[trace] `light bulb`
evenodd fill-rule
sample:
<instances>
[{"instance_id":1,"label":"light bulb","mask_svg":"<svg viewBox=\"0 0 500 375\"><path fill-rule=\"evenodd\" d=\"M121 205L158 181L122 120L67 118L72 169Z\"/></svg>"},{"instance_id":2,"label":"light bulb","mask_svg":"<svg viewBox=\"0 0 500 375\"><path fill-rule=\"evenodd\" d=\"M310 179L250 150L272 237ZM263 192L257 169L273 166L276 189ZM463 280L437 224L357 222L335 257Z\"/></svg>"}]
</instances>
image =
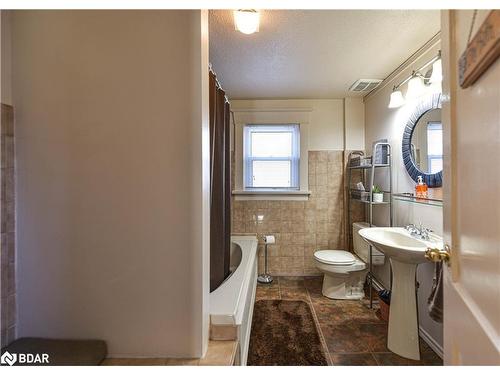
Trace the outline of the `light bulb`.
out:
<instances>
[{"instance_id":1,"label":"light bulb","mask_svg":"<svg viewBox=\"0 0 500 375\"><path fill-rule=\"evenodd\" d=\"M442 71L442 62L440 58L433 63L432 68L432 72L431 76L429 80L430 83L436 83L441 82L443 78Z\"/></svg>"},{"instance_id":2,"label":"light bulb","mask_svg":"<svg viewBox=\"0 0 500 375\"><path fill-rule=\"evenodd\" d=\"M399 90L395 90L391 93L390 98L390 102L388 106L388 108L397 108L402 106L405 104L405 100L401 91Z\"/></svg>"},{"instance_id":3,"label":"light bulb","mask_svg":"<svg viewBox=\"0 0 500 375\"><path fill-rule=\"evenodd\" d=\"M442 82L435 82L430 85L430 92L433 93L442 93Z\"/></svg>"},{"instance_id":4,"label":"light bulb","mask_svg":"<svg viewBox=\"0 0 500 375\"><path fill-rule=\"evenodd\" d=\"M412 100L417 98L424 94L425 91L425 87L423 81L419 76L415 75L409 80L408 85L408 89L406 95L406 99L408 100Z\"/></svg>"},{"instance_id":5,"label":"light bulb","mask_svg":"<svg viewBox=\"0 0 500 375\"><path fill-rule=\"evenodd\" d=\"M240 9L242 10L237 10L233 12L235 24L235 28L241 32L245 34L251 34L259 31L260 16L258 11L251 9Z\"/></svg>"}]
</instances>

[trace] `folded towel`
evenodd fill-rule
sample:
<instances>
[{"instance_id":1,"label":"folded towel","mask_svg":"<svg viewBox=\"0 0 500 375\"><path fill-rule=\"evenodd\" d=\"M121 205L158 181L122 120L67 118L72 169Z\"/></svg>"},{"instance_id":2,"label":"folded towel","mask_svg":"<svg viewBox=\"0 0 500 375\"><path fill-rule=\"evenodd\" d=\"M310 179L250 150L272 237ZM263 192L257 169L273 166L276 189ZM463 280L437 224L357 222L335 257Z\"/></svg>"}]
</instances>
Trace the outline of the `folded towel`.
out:
<instances>
[{"instance_id":1,"label":"folded towel","mask_svg":"<svg viewBox=\"0 0 500 375\"><path fill-rule=\"evenodd\" d=\"M443 265L442 261L435 264L435 271L431 293L428 299L428 308L430 317L435 321L439 323L443 322Z\"/></svg>"}]
</instances>

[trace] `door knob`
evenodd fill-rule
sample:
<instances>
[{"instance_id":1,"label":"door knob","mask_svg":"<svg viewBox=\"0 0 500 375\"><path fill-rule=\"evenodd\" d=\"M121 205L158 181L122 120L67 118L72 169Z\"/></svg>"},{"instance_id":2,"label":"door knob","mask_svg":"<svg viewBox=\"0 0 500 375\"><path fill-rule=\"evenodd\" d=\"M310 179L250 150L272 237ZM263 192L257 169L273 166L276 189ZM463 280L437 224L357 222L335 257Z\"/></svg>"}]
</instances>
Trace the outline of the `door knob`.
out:
<instances>
[{"instance_id":1,"label":"door knob","mask_svg":"<svg viewBox=\"0 0 500 375\"><path fill-rule=\"evenodd\" d=\"M432 262L438 262L443 261L447 264L450 260L450 249L448 245L447 245L443 248L445 249L432 248L428 248L425 252L425 257L426 259L431 261Z\"/></svg>"}]
</instances>

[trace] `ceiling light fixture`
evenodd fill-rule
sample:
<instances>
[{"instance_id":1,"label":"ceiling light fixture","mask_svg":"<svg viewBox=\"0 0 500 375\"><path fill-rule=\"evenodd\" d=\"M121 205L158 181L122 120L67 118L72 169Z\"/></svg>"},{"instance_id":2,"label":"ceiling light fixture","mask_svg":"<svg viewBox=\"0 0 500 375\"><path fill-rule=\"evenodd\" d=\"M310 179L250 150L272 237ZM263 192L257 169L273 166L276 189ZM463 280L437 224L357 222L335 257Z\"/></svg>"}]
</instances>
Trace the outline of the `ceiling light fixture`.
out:
<instances>
[{"instance_id":1,"label":"ceiling light fixture","mask_svg":"<svg viewBox=\"0 0 500 375\"><path fill-rule=\"evenodd\" d=\"M245 34L251 34L259 31L260 14L257 10L253 9L241 9L233 11L234 20L235 24L235 29Z\"/></svg>"},{"instance_id":2,"label":"ceiling light fixture","mask_svg":"<svg viewBox=\"0 0 500 375\"><path fill-rule=\"evenodd\" d=\"M393 91L390 96L390 102L388 106L388 108L398 108L404 105L405 104L405 100L401 91L397 86L394 86Z\"/></svg>"}]
</instances>

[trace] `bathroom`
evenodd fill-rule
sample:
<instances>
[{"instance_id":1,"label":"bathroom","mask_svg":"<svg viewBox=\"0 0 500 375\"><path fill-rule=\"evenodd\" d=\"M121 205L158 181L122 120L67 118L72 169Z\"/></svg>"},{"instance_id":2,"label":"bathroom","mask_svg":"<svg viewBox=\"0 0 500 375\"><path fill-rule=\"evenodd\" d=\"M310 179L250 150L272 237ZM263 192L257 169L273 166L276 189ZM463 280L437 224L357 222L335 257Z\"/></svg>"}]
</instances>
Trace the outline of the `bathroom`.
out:
<instances>
[{"instance_id":1,"label":"bathroom","mask_svg":"<svg viewBox=\"0 0 500 375\"><path fill-rule=\"evenodd\" d=\"M432 61L440 51L440 20L438 12L417 12L408 19L401 21L402 13L371 13L370 17L378 24L391 21L388 17L415 26L414 30L405 32L409 39L419 35L421 41L411 48L404 39L395 49L408 48L406 55L414 57L395 72L387 72L391 78L383 82L381 87L360 94L351 92L343 99L311 99L306 90L314 91L318 97L335 95L322 92L318 77L311 73L321 68L322 61L303 71L304 78L286 87L292 68L272 61L292 61L307 53L313 57L326 42L316 36L317 50L310 43L314 35L336 34L339 27L356 39L354 27L348 30L340 20L350 20L353 25L363 15L349 12L302 11L261 12L262 23L269 22L271 30L266 32L264 24L257 34L230 33L229 11L212 11L210 20L211 64L223 89L227 88L231 108L233 177L232 186L232 235L256 235L259 242L258 250L259 274L264 273L264 236L273 235L275 243L268 245L268 272L277 279L268 286L259 283L256 299L304 299L310 303L318 317L333 364L409 364L405 358L395 355L383 343L387 328L384 320L368 317L370 309L361 310L363 324L348 312L365 305L352 301L342 304L322 296L316 300L309 296L307 285L320 283L323 274L315 259L318 250L353 250L353 243L364 249L360 274L362 288L368 266L368 246L350 233L368 225L368 208L364 202L349 201L347 190L361 180L360 170L354 170L350 184L348 180L348 157L352 151L366 151L369 156L376 141L386 139L391 144L393 192L414 192L416 184L406 171L401 154L402 131L412 110L413 102L401 108L387 108L392 88L426 63L431 62L421 74L432 73ZM298 191L279 193L278 189L248 189L245 173L245 127L248 123L257 128L258 124L287 124L300 123L300 169L306 164L307 171L300 170L300 181ZM426 364L442 364L442 324L429 318L427 299L431 292L435 266L429 262L418 267L420 334L429 353L421 360ZM439 201L436 205L393 200L393 226L403 227L409 224L423 225L442 236L442 208ZM379 255L373 255L373 271L383 289L390 288L390 262ZM390 226L390 205L374 205L372 224L376 226ZM377 169L374 185L389 191L388 169ZM281 45L286 45L290 39L307 48L284 52ZM341 314L342 308L346 311L340 325L332 325L330 316ZM258 71L251 84L241 77L247 71ZM323 60L333 61L336 45L330 42L332 55L322 54ZM427 84L423 96L435 94L435 87ZM343 61L337 61L340 77L351 73L342 70ZM270 43L277 47L271 55L265 48ZM274 68L265 73L256 62ZM301 22L308 31L292 29ZM373 51L365 51L368 55L380 47L373 42ZM346 83L352 84L357 78L346 78ZM353 321L347 329L341 328L344 323ZM301 99L271 99L274 98L295 97ZM371 341L377 342L372 346L362 345ZM418 21L427 27L417 28ZM345 58L359 60L358 55ZM342 298L330 293L329 298ZM273 30L275 22L281 29ZM401 61L391 67L397 68ZM352 211L348 217L348 206Z\"/></svg>"},{"instance_id":2,"label":"bathroom","mask_svg":"<svg viewBox=\"0 0 500 375\"><path fill-rule=\"evenodd\" d=\"M497 205L500 174L481 160L485 151L498 161L499 61L491 58L464 83L458 80L457 60L487 25L500 28L497 9L352 10L234 9L195 10L43 10L2 10L2 353L49 353L49 363L120 365L270 365L439 366L457 364L499 364L498 346L487 326L496 327L498 307L497 283L480 283L482 277L498 281L498 225ZM476 338L477 350L455 331L459 328ZM471 117L483 126L484 132L470 130ZM87 340L86 354L71 340ZM60 351L65 345L76 345L65 358Z\"/></svg>"}]
</instances>

